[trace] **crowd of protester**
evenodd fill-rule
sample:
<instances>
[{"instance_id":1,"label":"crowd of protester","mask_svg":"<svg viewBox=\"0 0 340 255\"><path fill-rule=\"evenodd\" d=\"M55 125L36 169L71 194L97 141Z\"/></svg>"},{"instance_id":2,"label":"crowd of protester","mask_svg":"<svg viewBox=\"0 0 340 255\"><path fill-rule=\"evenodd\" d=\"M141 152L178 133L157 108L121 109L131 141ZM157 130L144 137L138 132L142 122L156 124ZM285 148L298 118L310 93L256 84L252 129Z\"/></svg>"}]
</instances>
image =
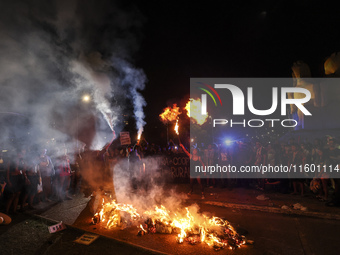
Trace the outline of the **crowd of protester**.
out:
<instances>
[{"instance_id":1,"label":"crowd of protester","mask_svg":"<svg viewBox=\"0 0 340 255\"><path fill-rule=\"evenodd\" d=\"M292 138L287 142L268 142L264 143L259 140L254 142L232 141L228 141L224 144L191 144L190 148L187 148L181 144L177 147L175 143L170 140L168 147L161 147L154 144L142 146L138 147L138 152L141 157L152 155L158 155L173 156L179 154L185 154L190 158L190 165L213 166L217 164L222 165L233 165L237 167L244 166L262 165L281 166L296 166L297 168L306 166L315 168L317 170L309 171L304 173L292 175L287 174L286 178L269 179L265 178L248 179L244 178L240 179L230 178L229 173L220 173L219 178L203 178L202 174L190 175L190 187L188 195L191 195L193 191L193 184L197 179L202 195L202 199L204 199L204 187L211 187L231 188L238 187L252 188L262 190L269 188L274 189L278 192L294 195L306 196L307 193L313 194L316 198L330 206L340 206L340 198L339 189L340 183L339 179L330 177L330 167L332 167L335 173L340 172L340 147L335 138L329 136L324 139L316 139L311 143L298 143Z\"/></svg>"},{"instance_id":2,"label":"crowd of protester","mask_svg":"<svg viewBox=\"0 0 340 255\"><path fill-rule=\"evenodd\" d=\"M49 157L46 149L38 150L30 150L22 147L15 151L8 151L5 155L1 149L0 162L0 167L1 173L0 178L1 188L1 200L5 213L17 214L18 210L23 211L28 208L34 210L34 205L43 201L47 202L56 201L62 201L66 199L72 199L70 191L71 181L74 177L75 169L71 168L70 159L66 149L53 159Z\"/></svg>"},{"instance_id":3,"label":"crowd of protester","mask_svg":"<svg viewBox=\"0 0 340 255\"><path fill-rule=\"evenodd\" d=\"M264 165L279 166L279 165L288 166L292 165L297 167L312 166L318 170L292 175L287 174L286 178L269 179L265 178L244 179L230 178L229 173L222 173L216 178L203 178L202 174L190 175L190 186L188 196L193 193L194 182L198 182L202 195L202 199L205 199L204 192L205 187L216 187L233 189L235 187L242 187L263 190L270 188L282 193L294 195L306 196L307 193L312 194L318 199L330 206L340 206L340 198L339 189L340 183L339 179L330 177L329 167L332 166L334 173L340 172L340 147L335 138L329 136L322 139L315 139L312 144L307 142L303 143L296 142L292 137L288 142L273 141L265 143L259 140L253 142L235 141L228 141L224 144L190 144L190 149L181 144L178 145L170 140L167 146L162 147L155 144L149 144L143 140L140 145L128 147L126 151L116 149L116 154L122 157L128 157L130 152L134 162L138 161L142 162L143 158L150 156L165 156L172 157L178 155L187 155L190 159L190 164L193 165L213 166L217 164L222 165L233 165L237 167L244 166ZM140 165L138 171L142 172L142 165Z\"/></svg>"},{"instance_id":4,"label":"crowd of protester","mask_svg":"<svg viewBox=\"0 0 340 255\"><path fill-rule=\"evenodd\" d=\"M298 175L291 175L287 174L286 178L268 179L264 178L244 179L229 178L228 173L220 173L220 178L211 179L198 176L193 177L197 180L202 190L202 198L204 198L203 189L204 186L216 187L216 186L232 188L242 186L240 187L253 188L263 190L269 187L274 187L279 192L305 196L307 191L315 194L315 197L321 201L326 202L328 206L340 206L339 191L340 180L336 178L331 178L329 169L332 167L334 173L340 172L340 148L335 139L329 136L325 141L316 138L313 143L296 143L294 139L290 139L288 143L271 142L263 143L259 141L254 142L230 141L223 145L210 144L206 146L204 144L191 147L192 153L191 155L183 145L182 147L190 158L193 165L213 166L217 164L221 165L248 166L270 165L273 166L295 166L304 168L304 166L312 167L317 170L307 171ZM192 183L189 194L190 195L192 191ZM329 195L332 190L332 199Z\"/></svg>"},{"instance_id":5,"label":"crowd of protester","mask_svg":"<svg viewBox=\"0 0 340 255\"><path fill-rule=\"evenodd\" d=\"M295 165L314 164L314 165L339 167L340 157L340 150L339 146L334 138L330 137L324 141L317 139L312 143L297 143L292 139L286 143L273 142L264 144L260 141L252 142L235 141L224 144L191 144L189 149L182 144L177 145L171 139L167 146L162 147L155 144L150 144L143 140L133 146L109 147L102 151L78 151L69 155L66 148L50 154L46 149L38 150L28 150L22 147L15 153L0 154L0 168L1 200L5 213L17 213L19 207L20 212L28 208L33 209L35 205L41 202L61 201L71 199L73 195L81 191L88 195L96 188L105 189L101 184L104 179L112 180L113 172L113 166L119 161L125 159L129 162L126 170L130 172L132 189L136 189L141 183L136 176L143 176L148 166L142 163L144 159L151 156L171 157L176 155L189 156L191 165L234 165L238 167L248 165ZM263 190L269 187L274 187L279 192L305 196L306 192L314 193L317 199L326 202L330 206L340 206L339 179L334 179L325 171L315 171L312 176L300 176L296 178L267 179L263 178L253 179L240 179L230 178L229 173L220 173L219 178L201 178L200 174L190 176L190 187L188 195L193 194L194 182L197 181L200 186L203 200L204 198L204 188L209 187L231 188L238 187L252 188ZM89 181L82 177L86 174L86 169L96 167L101 170L96 171L99 177L90 176L99 187L90 187ZM148 180L142 180L145 189Z\"/></svg>"},{"instance_id":6,"label":"crowd of protester","mask_svg":"<svg viewBox=\"0 0 340 255\"><path fill-rule=\"evenodd\" d=\"M92 192L98 189L108 191L113 188L113 166L120 160L126 160L130 162L126 170L140 175L140 171L143 165L141 159L148 155L153 155L157 154L149 146L149 150L142 150L142 146L138 145L133 146L105 147L100 151L88 150L85 145L81 150L74 149L71 153L64 147L59 150L54 150L50 152L44 148L40 150L33 148L20 147L4 153L0 147L0 181L1 187L0 200L0 204L5 214L16 214L27 209L35 209L35 205L44 202L61 202L65 200L72 200L72 195L80 193L84 193L86 197L92 194Z\"/></svg>"}]
</instances>

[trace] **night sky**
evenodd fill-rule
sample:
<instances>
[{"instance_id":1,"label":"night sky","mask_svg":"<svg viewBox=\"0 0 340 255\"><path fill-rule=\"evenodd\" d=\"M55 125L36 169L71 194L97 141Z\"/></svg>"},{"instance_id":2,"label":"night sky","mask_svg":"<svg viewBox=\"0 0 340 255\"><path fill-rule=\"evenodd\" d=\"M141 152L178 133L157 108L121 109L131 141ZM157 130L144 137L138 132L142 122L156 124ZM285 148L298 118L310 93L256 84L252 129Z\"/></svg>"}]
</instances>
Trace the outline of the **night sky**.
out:
<instances>
[{"instance_id":1,"label":"night sky","mask_svg":"<svg viewBox=\"0 0 340 255\"><path fill-rule=\"evenodd\" d=\"M340 50L339 35L340 19L335 8L319 1L221 1L188 2L176 4L172 1L156 1L152 0L137 4L138 8L146 18L143 30L144 34L140 50L136 56L137 66L143 68L148 78L148 83L143 94L147 100L146 113L146 132L153 132L154 126L163 127L157 117L166 106L175 103L183 103L189 95L189 77L291 77L291 65L298 60L302 60L309 65L314 77L323 77L323 61L333 53Z\"/></svg>"},{"instance_id":2,"label":"night sky","mask_svg":"<svg viewBox=\"0 0 340 255\"><path fill-rule=\"evenodd\" d=\"M130 131L132 136L136 137L137 130L152 142L164 142L165 127L158 117L165 107L176 103L183 108L190 95L189 82L191 77L291 77L291 67L295 61L302 60L310 66L313 77L322 77L324 60L333 53L340 51L339 35L340 19L335 7L319 1L184 1L180 2L160 0L139 1L135 0L57 0L49 2L41 0L7 0L0 3L0 82L1 86L0 109L5 114L17 113L31 120L26 129L13 132L28 137L28 129L37 131L28 138L40 145L53 137L59 144L72 143L71 138L77 137L87 144L92 142L82 140L82 133L87 137L89 127L98 138L97 147L106 142L111 134L110 125L118 132L123 130ZM2 137L12 137L13 125L2 120L3 130L10 130ZM83 93L90 93L92 97L90 104L84 107L81 97ZM125 115L129 116L129 125L125 126ZM183 120L188 127L190 121L183 116ZM93 116L91 124L87 115Z\"/></svg>"}]
</instances>

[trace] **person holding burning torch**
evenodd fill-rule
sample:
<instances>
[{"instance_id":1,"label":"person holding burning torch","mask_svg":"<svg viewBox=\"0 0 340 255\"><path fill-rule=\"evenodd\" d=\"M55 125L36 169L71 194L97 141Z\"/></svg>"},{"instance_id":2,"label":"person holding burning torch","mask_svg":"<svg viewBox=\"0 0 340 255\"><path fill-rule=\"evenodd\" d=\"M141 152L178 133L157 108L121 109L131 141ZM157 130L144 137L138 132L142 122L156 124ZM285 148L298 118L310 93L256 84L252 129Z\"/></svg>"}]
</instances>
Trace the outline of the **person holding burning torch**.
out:
<instances>
[{"instance_id":1,"label":"person holding burning torch","mask_svg":"<svg viewBox=\"0 0 340 255\"><path fill-rule=\"evenodd\" d=\"M183 144L180 143L180 146L190 159L190 167L194 169L197 167L195 166L203 166L204 169L204 164L201 158L198 153L198 149L196 148L194 148L192 154L188 152L185 148ZM199 184L201 188L201 191L202 199L205 199L204 192L204 185L203 187L201 180L199 172L193 175L191 174L195 171L190 171L190 190L188 194L189 195L191 195L193 192L193 187L195 178Z\"/></svg>"}]
</instances>

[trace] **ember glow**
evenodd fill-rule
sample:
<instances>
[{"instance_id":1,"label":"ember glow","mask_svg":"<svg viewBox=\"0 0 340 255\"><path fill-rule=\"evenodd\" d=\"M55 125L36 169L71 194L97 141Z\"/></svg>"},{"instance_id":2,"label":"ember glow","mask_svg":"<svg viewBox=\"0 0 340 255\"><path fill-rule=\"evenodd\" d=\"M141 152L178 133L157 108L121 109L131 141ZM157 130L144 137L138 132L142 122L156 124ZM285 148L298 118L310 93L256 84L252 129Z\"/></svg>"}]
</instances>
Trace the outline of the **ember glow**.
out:
<instances>
[{"instance_id":1,"label":"ember glow","mask_svg":"<svg viewBox=\"0 0 340 255\"><path fill-rule=\"evenodd\" d=\"M163 111L163 113L159 115L162 122L165 123L169 122L174 121L179 117L177 116L181 114L180 109L178 106L177 108L177 104L173 104L173 107L166 107Z\"/></svg>"},{"instance_id":2,"label":"ember glow","mask_svg":"<svg viewBox=\"0 0 340 255\"><path fill-rule=\"evenodd\" d=\"M160 233L175 234L177 243L189 242L191 244L205 243L215 249L220 249L224 248L235 249L240 247L247 242L245 237L238 234L228 221L221 218L208 216L199 214L194 210L187 207L183 210L179 210L173 212L169 210L164 206L156 206L152 209L139 214L136 208L128 204L119 204L114 201L105 203L103 198L103 203L92 219L93 224L102 224L107 228L132 226L137 227L138 235Z\"/></svg>"},{"instance_id":3,"label":"ember glow","mask_svg":"<svg viewBox=\"0 0 340 255\"><path fill-rule=\"evenodd\" d=\"M185 107L185 108L187 112L187 116L192 119L194 123L196 123L200 125L204 124L207 120L208 118L208 114L206 115L202 115L201 112L201 106L202 104L200 99L196 99L190 98Z\"/></svg>"}]
</instances>

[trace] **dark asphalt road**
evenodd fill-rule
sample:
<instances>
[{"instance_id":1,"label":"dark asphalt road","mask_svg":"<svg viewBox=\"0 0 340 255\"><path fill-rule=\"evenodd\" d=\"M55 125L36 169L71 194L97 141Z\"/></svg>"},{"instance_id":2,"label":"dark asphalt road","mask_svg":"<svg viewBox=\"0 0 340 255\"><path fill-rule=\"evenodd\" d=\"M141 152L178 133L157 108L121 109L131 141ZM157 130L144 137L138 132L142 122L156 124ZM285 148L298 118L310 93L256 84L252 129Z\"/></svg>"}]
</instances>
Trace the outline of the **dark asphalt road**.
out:
<instances>
[{"instance_id":1,"label":"dark asphalt road","mask_svg":"<svg viewBox=\"0 0 340 255\"><path fill-rule=\"evenodd\" d=\"M73 242L86 232L72 228L68 228L62 231L52 234L48 233L48 226L53 225L51 222L32 216L21 214L14 217L11 225L7 226L0 226L0 254L3 255L34 255L42 254L55 255L79 255L102 254L156 254L149 251L133 246L129 245L107 238L101 237L96 240L90 245L84 245Z\"/></svg>"},{"instance_id":2,"label":"dark asphalt road","mask_svg":"<svg viewBox=\"0 0 340 255\"><path fill-rule=\"evenodd\" d=\"M247 238L255 241L253 247L245 253L242 252L242 248L236 251L235 254L303 254L309 255L312 254L340 254L340 221L328 220L306 217L300 217L285 215L260 212L241 210L233 210L226 208L216 207L205 205L201 205L201 211L214 211L218 216L225 217L236 226L238 226L248 231Z\"/></svg>"}]
</instances>

